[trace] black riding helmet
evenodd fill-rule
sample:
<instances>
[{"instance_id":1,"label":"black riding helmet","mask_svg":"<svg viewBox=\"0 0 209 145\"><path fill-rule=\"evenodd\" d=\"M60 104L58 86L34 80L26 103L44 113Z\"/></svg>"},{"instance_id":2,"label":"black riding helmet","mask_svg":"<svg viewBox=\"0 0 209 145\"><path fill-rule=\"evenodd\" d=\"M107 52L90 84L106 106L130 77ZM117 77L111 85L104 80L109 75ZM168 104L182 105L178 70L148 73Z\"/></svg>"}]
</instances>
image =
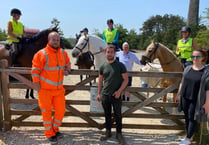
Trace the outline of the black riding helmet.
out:
<instances>
[{"instance_id":1,"label":"black riding helmet","mask_svg":"<svg viewBox=\"0 0 209 145\"><path fill-rule=\"evenodd\" d=\"M107 22L107 24L111 23L114 24L114 23L112 19L108 19Z\"/></svg>"},{"instance_id":2,"label":"black riding helmet","mask_svg":"<svg viewBox=\"0 0 209 145\"><path fill-rule=\"evenodd\" d=\"M185 27L182 27L181 32L187 32L191 33L191 28L187 26L183 26Z\"/></svg>"},{"instance_id":3,"label":"black riding helmet","mask_svg":"<svg viewBox=\"0 0 209 145\"><path fill-rule=\"evenodd\" d=\"M13 14L17 14L21 15L22 14L20 10L16 8L14 8L12 9L10 15L11 13L11 17Z\"/></svg>"}]
</instances>

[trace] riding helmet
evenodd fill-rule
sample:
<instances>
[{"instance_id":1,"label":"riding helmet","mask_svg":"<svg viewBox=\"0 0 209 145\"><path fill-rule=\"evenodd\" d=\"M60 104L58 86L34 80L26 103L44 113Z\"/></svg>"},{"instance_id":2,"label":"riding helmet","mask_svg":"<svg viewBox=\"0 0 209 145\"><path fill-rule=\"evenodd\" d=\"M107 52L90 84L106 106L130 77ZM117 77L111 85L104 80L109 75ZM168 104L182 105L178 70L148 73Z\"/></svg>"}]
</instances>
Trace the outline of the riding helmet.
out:
<instances>
[{"instance_id":1,"label":"riding helmet","mask_svg":"<svg viewBox=\"0 0 209 145\"><path fill-rule=\"evenodd\" d=\"M111 23L114 24L114 23L112 19L108 19L107 22L107 24Z\"/></svg>"},{"instance_id":2,"label":"riding helmet","mask_svg":"<svg viewBox=\"0 0 209 145\"><path fill-rule=\"evenodd\" d=\"M11 13L11 17L13 14L17 14L21 15L22 14L20 10L16 8L14 8L12 9L10 15Z\"/></svg>"},{"instance_id":3,"label":"riding helmet","mask_svg":"<svg viewBox=\"0 0 209 145\"><path fill-rule=\"evenodd\" d=\"M189 32L190 33L191 32L191 28L187 26L183 26L185 27L182 27L181 32Z\"/></svg>"},{"instance_id":4,"label":"riding helmet","mask_svg":"<svg viewBox=\"0 0 209 145\"><path fill-rule=\"evenodd\" d=\"M88 33L88 29L86 28L85 28L81 31L87 31Z\"/></svg>"}]
</instances>

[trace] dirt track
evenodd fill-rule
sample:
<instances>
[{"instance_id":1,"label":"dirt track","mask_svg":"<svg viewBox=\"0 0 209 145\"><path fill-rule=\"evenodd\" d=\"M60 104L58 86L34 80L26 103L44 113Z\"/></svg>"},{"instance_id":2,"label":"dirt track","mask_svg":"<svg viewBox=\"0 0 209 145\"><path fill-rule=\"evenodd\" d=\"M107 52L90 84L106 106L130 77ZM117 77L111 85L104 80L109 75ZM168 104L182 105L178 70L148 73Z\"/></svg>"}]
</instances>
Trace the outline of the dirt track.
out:
<instances>
[{"instance_id":1,"label":"dirt track","mask_svg":"<svg viewBox=\"0 0 209 145\"><path fill-rule=\"evenodd\" d=\"M166 144L175 145L179 143L179 136L176 134L180 131L170 131L162 130L164 131L156 130L150 130L128 129L124 129L123 134L126 140L127 145L161 145ZM62 128L61 126L60 131L66 134L64 138L58 141L57 145L114 145L119 144L115 138L115 129L113 129L113 135L111 139L107 141L101 142L99 139L100 135L102 134L104 130L101 131L97 129L91 128ZM48 145L50 144L46 139L43 132L43 127L36 128L34 127L13 127L11 131L4 132L0 132L0 145ZM156 119L152 120L146 119L123 119L123 123L130 122L140 122L140 124L145 124L149 123L158 124L168 124L171 122L164 120ZM65 97L66 98L88 100L90 96L88 91L77 91ZM11 97L24 98L25 90L11 90ZM79 81L79 76L70 76L65 79L64 84L74 84ZM35 106L23 105L19 105L21 106L15 105L17 106L12 106L13 108L30 109ZM133 86L140 86L140 78L134 78L133 82ZM67 117L63 120L83 121L81 119L73 117ZM145 108L139 111L146 112L153 112L153 109ZM42 118L33 116L28 119L31 120L39 120ZM139 70L139 66L134 65L134 70ZM74 59L71 56L69 51L69 55L73 64ZM80 108L85 110L89 109L89 105L87 108L83 107ZM131 100L135 100L134 96ZM138 58L141 55L138 53ZM73 68L77 68L74 65ZM36 96L37 99L37 93ZM171 98L168 99L171 100Z\"/></svg>"}]
</instances>

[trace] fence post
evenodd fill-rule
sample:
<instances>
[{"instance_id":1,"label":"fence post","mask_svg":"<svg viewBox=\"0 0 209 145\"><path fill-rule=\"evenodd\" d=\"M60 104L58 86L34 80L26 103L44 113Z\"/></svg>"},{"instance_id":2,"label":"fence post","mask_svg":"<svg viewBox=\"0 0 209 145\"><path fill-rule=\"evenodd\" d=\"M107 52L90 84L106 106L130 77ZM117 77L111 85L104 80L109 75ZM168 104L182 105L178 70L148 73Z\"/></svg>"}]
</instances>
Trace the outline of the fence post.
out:
<instances>
[{"instance_id":1,"label":"fence post","mask_svg":"<svg viewBox=\"0 0 209 145\"><path fill-rule=\"evenodd\" d=\"M0 81L0 130L2 130L3 127L3 99L2 99L2 88L1 89L2 85ZM0 79L1 79L1 75L0 75ZM0 73L1 74L1 73Z\"/></svg>"},{"instance_id":2,"label":"fence post","mask_svg":"<svg viewBox=\"0 0 209 145\"><path fill-rule=\"evenodd\" d=\"M2 71L1 74L1 83L2 87L1 88L3 99L3 107L4 115L3 128L5 131L10 130L11 130L12 125L11 122L10 104L9 100L10 96L9 87L8 88L9 84L9 77L7 73ZM0 61L0 67L3 68L7 68L8 66L8 61L4 59Z\"/></svg>"}]
</instances>

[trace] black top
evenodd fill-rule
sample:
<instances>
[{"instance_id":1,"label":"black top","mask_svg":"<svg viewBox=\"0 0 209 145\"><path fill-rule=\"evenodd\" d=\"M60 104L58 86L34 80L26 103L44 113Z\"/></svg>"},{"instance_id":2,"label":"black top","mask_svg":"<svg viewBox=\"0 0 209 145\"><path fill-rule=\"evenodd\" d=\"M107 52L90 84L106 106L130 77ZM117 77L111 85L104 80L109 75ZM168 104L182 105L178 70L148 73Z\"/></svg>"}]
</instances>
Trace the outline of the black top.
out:
<instances>
[{"instance_id":1,"label":"black top","mask_svg":"<svg viewBox=\"0 0 209 145\"><path fill-rule=\"evenodd\" d=\"M197 99L198 94L200 86L201 79L204 69L204 68L200 70L195 70L192 68L185 77L184 81L185 83L184 82L185 87L183 88L185 88L182 93L184 98L191 100L192 100L196 101Z\"/></svg>"}]
</instances>

